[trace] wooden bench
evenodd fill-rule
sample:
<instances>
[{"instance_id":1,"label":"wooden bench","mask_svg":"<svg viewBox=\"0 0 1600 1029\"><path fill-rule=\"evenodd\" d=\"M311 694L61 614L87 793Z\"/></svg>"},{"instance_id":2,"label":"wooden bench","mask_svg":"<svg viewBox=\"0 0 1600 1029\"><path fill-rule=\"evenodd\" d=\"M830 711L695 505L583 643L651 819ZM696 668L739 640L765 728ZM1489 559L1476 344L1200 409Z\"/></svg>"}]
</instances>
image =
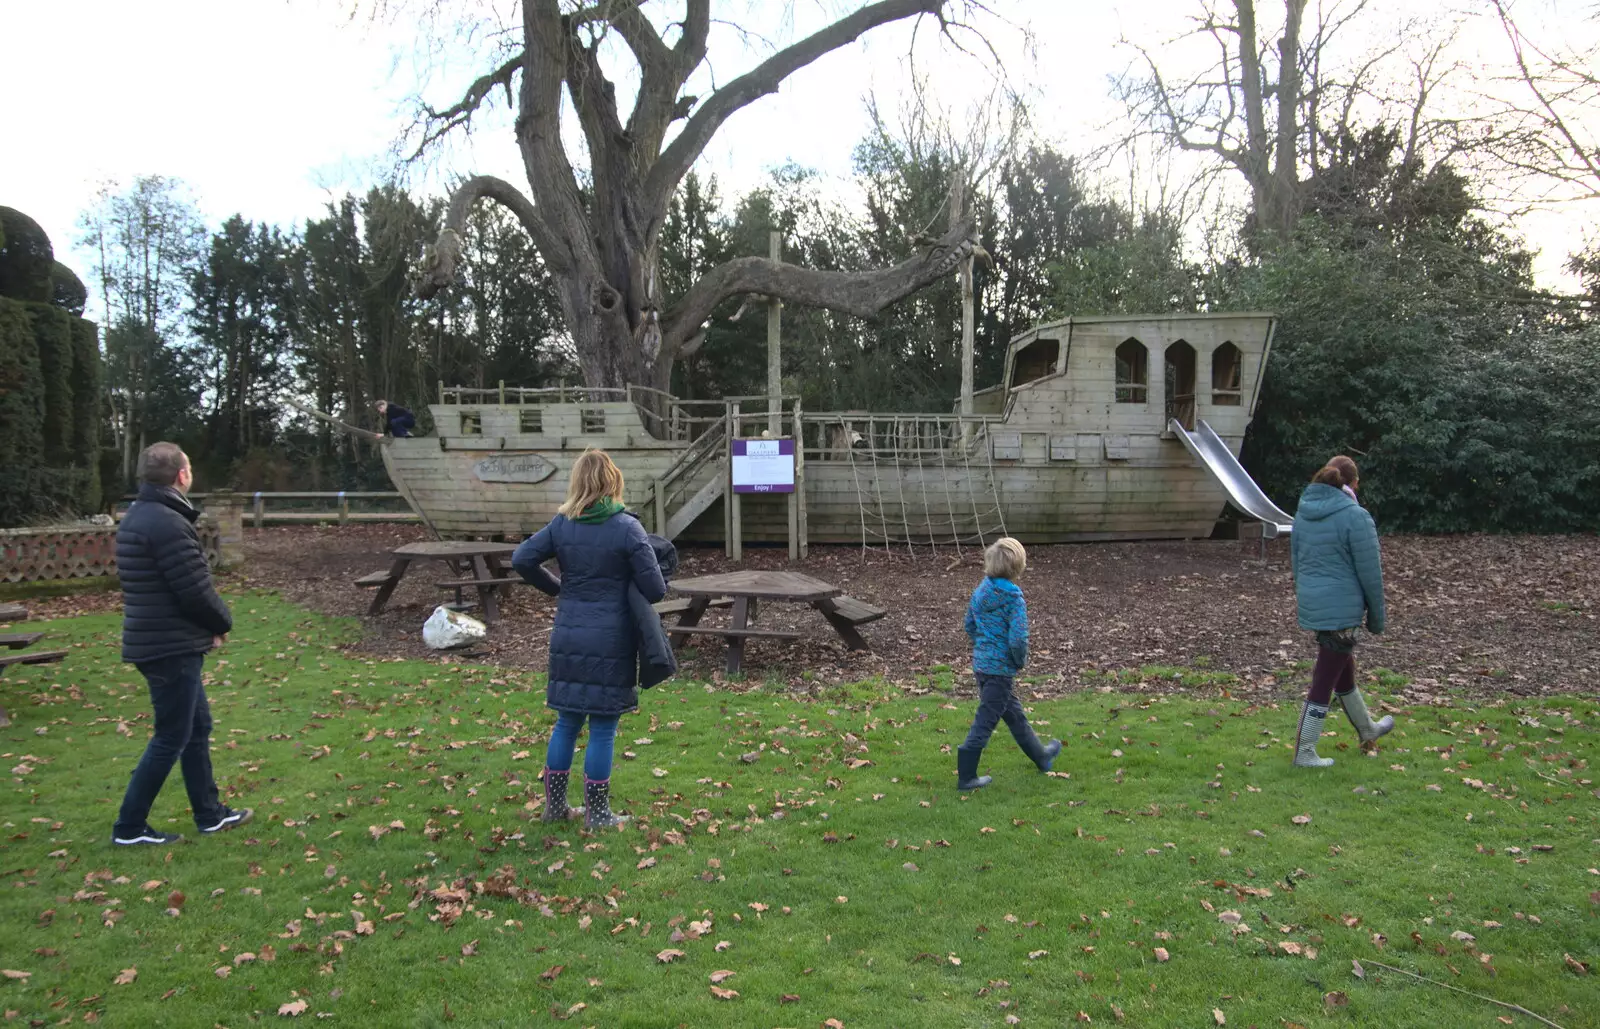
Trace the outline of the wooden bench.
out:
<instances>
[{"instance_id":1,"label":"wooden bench","mask_svg":"<svg viewBox=\"0 0 1600 1029\"><path fill-rule=\"evenodd\" d=\"M25 621L28 617L28 609L22 604L10 602L0 603L0 622L8 622Z\"/></svg>"},{"instance_id":2,"label":"wooden bench","mask_svg":"<svg viewBox=\"0 0 1600 1029\"><path fill-rule=\"evenodd\" d=\"M26 633L16 633L0 634L0 646L14 650L26 648L37 642L46 635L42 632L28 632Z\"/></svg>"},{"instance_id":3,"label":"wooden bench","mask_svg":"<svg viewBox=\"0 0 1600 1029\"><path fill-rule=\"evenodd\" d=\"M508 577L479 579L471 578L436 582L435 587L442 589L454 589L458 590L465 587L526 584L526 580L517 575Z\"/></svg>"},{"instance_id":4,"label":"wooden bench","mask_svg":"<svg viewBox=\"0 0 1600 1029\"><path fill-rule=\"evenodd\" d=\"M694 627L666 627L667 633L671 636L706 635L740 639L751 638L767 638L797 640L803 636L799 631L750 628L744 628L693 626Z\"/></svg>"},{"instance_id":5,"label":"wooden bench","mask_svg":"<svg viewBox=\"0 0 1600 1029\"><path fill-rule=\"evenodd\" d=\"M380 570L361 577L355 580L354 584L360 588L373 588L385 586L394 581L394 576L390 570Z\"/></svg>"},{"instance_id":6,"label":"wooden bench","mask_svg":"<svg viewBox=\"0 0 1600 1029\"><path fill-rule=\"evenodd\" d=\"M670 600L664 600L653 605L655 611L663 617L676 614L681 614L687 610L693 602L692 598L681 598ZM729 597L722 597L711 600L708 605L709 609L732 607L733 600Z\"/></svg>"},{"instance_id":7,"label":"wooden bench","mask_svg":"<svg viewBox=\"0 0 1600 1029\"><path fill-rule=\"evenodd\" d=\"M830 598L834 613L844 620L856 626L871 623L887 616L887 610L849 596Z\"/></svg>"},{"instance_id":8,"label":"wooden bench","mask_svg":"<svg viewBox=\"0 0 1600 1029\"><path fill-rule=\"evenodd\" d=\"M0 671L12 665L28 665L52 663L58 662L67 657L69 652L64 650L57 651L40 651L0 656Z\"/></svg>"}]
</instances>

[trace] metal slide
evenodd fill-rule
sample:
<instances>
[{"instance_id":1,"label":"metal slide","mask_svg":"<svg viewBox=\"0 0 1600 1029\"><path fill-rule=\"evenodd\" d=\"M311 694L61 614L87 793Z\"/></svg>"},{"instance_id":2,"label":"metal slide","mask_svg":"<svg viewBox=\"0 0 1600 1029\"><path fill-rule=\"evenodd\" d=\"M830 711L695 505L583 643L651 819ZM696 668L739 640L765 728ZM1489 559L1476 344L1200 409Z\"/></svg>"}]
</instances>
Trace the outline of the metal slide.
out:
<instances>
[{"instance_id":1,"label":"metal slide","mask_svg":"<svg viewBox=\"0 0 1600 1029\"><path fill-rule=\"evenodd\" d=\"M1262 523L1264 539L1290 535L1294 518L1283 511L1269 499L1248 474L1228 447L1203 419L1197 421L1197 430L1191 434L1177 419L1169 421L1169 428L1227 491L1231 503L1242 513Z\"/></svg>"}]
</instances>

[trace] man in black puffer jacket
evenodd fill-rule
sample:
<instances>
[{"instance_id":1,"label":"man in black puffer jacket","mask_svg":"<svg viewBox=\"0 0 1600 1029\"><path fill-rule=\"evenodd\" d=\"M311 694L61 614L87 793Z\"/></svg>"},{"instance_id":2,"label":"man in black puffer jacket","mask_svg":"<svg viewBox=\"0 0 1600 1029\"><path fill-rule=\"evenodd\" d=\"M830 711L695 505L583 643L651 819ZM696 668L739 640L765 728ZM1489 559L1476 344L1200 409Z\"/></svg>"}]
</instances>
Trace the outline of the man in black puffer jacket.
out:
<instances>
[{"instance_id":1,"label":"man in black puffer jacket","mask_svg":"<svg viewBox=\"0 0 1600 1029\"><path fill-rule=\"evenodd\" d=\"M253 813L248 809L234 811L220 802L209 755L212 721L201 677L204 657L232 628L231 613L216 591L194 523L198 515L186 497L193 478L188 458L175 443L153 443L139 457L139 497L124 517L117 531L117 563L124 604L122 660L134 664L147 681L154 712L154 733L131 777L113 833L114 845L169 844L182 836L155 830L148 823L149 812L174 763L180 763L195 822L201 833L210 834L245 823Z\"/></svg>"}]
</instances>

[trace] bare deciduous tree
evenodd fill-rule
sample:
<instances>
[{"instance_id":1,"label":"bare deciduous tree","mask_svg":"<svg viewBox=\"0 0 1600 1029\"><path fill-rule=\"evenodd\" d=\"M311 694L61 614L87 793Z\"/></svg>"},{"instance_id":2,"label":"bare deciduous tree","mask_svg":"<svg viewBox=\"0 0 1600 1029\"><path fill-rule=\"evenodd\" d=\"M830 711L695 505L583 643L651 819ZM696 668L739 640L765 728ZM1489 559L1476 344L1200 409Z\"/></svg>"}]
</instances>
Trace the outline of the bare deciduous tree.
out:
<instances>
[{"instance_id":1,"label":"bare deciduous tree","mask_svg":"<svg viewBox=\"0 0 1600 1029\"><path fill-rule=\"evenodd\" d=\"M1537 43L1517 23L1509 0L1491 0L1492 8L1509 45L1517 90L1494 98L1498 120L1504 123L1498 155L1518 178L1537 180L1539 201L1600 200L1600 139L1596 135L1596 111L1600 111L1600 59L1592 47L1584 48L1569 38L1561 47ZM1600 24L1600 9L1596 9L1590 24Z\"/></svg>"},{"instance_id":2,"label":"bare deciduous tree","mask_svg":"<svg viewBox=\"0 0 1600 1029\"><path fill-rule=\"evenodd\" d=\"M462 226L475 202L496 201L515 214L536 245L557 284L585 380L592 387L642 384L667 389L674 359L689 347L719 302L739 294L760 294L865 317L955 270L975 245L971 222L960 220L912 259L882 270L858 273L822 272L759 257L737 258L704 274L671 309L661 310L659 236L678 183L731 115L778 88L788 76L881 25L931 15L945 34L962 27L945 8L982 9L977 0L877 0L782 49L704 98L684 94L685 84L706 59L711 0L685 0L682 18L662 28L646 16L644 0L521 0L520 51L473 83L459 102L444 110L428 111L422 126L424 147L467 124L498 87L515 96L515 134L528 181L529 195L502 179L479 175L465 180L451 198L445 223L425 271L425 293L450 284L460 254ZM638 91L625 121L614 84L601 64L601 44L613 34L622 40L638 69ZM576 110L591 174L581 183L562 134L561 113L564 95Z\"/></svg>"}]
</instances>

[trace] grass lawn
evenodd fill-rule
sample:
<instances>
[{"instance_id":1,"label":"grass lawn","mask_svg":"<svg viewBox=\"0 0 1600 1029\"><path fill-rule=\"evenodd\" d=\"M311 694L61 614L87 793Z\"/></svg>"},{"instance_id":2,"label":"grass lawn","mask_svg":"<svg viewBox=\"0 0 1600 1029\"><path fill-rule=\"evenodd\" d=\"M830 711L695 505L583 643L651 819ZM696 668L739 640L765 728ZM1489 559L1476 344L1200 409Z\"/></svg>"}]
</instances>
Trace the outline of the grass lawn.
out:
<instances>
[{"instance_id":1,"label":"grass lawn","mask_svg":"<svg viewBox=\"0 0 1600 1029\"><path fill-rule=\"evenodd\" d=\"M1600 808L1593 779L1600 711L1593 696L1408 709L1378 756L1362 756L1341 717L1322 748L1339 762L1322 773L1289 767L1296 705L1258 707L1227 697L1213 672L1197 676L1186 700L1101 691L1031 706L1037 727L1066 741L1056 777L1035 773L1001 729L983 762L996 784L967 797L955 793L953 753L973 710L936 680L919 696L869 682L807 700L758 689L739 695L685 682L651 691L619 735L616 804L641 816L629 830L594 836L537 822L541 757L551 723L539 679L489 668L352 659L339 649L355 630L267 596L236 596L234 638L209 669L216 771L233 805L255 807L255 823L231 834L197 840L176 771L158 803L153 824L190 834L172 848L113 850L109 828L150 721L142 680L117 660L118 620L94 615L46 626L74 649L65 665L12 670L0 685L16 724L0 733L8 779L0 820L0 1008L15 1024L234 1027L291 1013L353 1025L789 1026L1217 1026L1535 1026L1533 1018L1377 968L1379 962L1526 1007L1569 1029L1599 1024L1600 913Z\"/></svg>"}]
</instances>

